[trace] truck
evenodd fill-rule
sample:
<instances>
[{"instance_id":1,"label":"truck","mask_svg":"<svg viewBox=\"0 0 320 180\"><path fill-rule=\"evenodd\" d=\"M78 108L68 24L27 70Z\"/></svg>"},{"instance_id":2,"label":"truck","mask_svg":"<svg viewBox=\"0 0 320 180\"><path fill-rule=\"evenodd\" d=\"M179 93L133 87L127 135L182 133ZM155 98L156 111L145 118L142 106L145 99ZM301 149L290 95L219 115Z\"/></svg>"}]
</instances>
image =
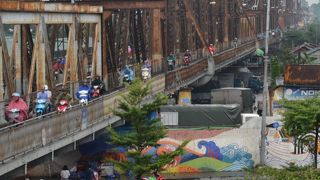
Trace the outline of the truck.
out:
<instances>
[{"instance_id":1,"label":"truck","mask_svg":"<svg viewBox=\"0 0 320 180\"><path fill-rule=\"evenodd\" d=\"M219 89L215 89L211 90L211 104L239 104L242 113L252 113L253 111L253 107L255 103L255 97L252 92L250 88L221 88Z\"/></svg>"},{"instance_id":2,"label":"truck","mask_svg":"<svg viewBox=\"0 0 320 180\"><path fill-rule=\"evenodd\" d=\"M262 91L263 87L263 82L262 82L260 77L258 76L254 76L252 73L248 72L238 72L236 73L219 73L217 76L217 78L219 82L221 88L230 87L244 87L251 88L252 91L256 93L260 93Z\"/></svg>"}]
</instances>

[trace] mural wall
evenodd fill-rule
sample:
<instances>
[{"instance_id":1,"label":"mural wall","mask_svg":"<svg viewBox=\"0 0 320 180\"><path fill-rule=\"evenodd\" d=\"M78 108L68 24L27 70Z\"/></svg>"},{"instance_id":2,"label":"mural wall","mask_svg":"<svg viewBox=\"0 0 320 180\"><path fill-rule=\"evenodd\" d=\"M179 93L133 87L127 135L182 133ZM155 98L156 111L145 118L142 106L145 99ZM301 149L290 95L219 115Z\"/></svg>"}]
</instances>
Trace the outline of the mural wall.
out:
<instances>
[{"instance_id":1,"label":"mural wall","mask_svg":"<svg viewBox=\"0 0 320 180\"><path fill-rule=\"evenodd\" d=\"M312 165L313 159L313 154L309 153L307 150L308 147L304 147L304 149L303 153L298 154L294 154L294 139L291 137L286 136L282 130L281 122L270 120L269 119L268 124L269 124L267 129L266 154L266 165L274 167L279 167L286 166L290 163L293 163L299 166L301 166Z\"/></svg>"},{"instance_id":2,"label":"mural wall","mask_svg":"<svg viewBox=\"0 0 320 180\"><path fill-rule=\"evenodd\" d=\"M213 171L239 171L245 168L249 168L259 163L259 147L260 137L259 139L260 131L256 128L241 127L236 129L214 130L169 130L168 137L159 141L160 147L147 149L145 153L151 154L155 156L175 150L184 140L191 140L184 149L185 153L179 157L176 157L174 163L167 165L166 170L169 173L181 173L186 172L191 173L195 173Z\"/></svg>"}]
</instances>

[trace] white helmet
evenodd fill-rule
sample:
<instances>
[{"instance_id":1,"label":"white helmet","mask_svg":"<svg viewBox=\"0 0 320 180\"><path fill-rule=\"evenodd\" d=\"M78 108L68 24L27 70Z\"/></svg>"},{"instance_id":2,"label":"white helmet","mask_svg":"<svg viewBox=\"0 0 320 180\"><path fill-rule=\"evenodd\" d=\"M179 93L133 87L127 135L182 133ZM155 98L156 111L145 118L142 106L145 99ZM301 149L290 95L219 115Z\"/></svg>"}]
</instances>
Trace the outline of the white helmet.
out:
<instances>
[{"instance_id":1,"label":"white helmet","mask_svg":"<svg viewBox=\"0 0 320 180\"><path fill-rule=\"evenodd\" d=\"M16 92L15 92L11 95L13 96L20 97L20 93Z\"/></svg>"},{"instance_id":2,"label":"white helmet","mask_svg":"<svg viewBox=\"0 0 320 180\"><path fill-rule=\"evenodd\" d=\"M48 86L46 85L44 85L44 90L48 90Z\"/></svg>"}]
</instances>

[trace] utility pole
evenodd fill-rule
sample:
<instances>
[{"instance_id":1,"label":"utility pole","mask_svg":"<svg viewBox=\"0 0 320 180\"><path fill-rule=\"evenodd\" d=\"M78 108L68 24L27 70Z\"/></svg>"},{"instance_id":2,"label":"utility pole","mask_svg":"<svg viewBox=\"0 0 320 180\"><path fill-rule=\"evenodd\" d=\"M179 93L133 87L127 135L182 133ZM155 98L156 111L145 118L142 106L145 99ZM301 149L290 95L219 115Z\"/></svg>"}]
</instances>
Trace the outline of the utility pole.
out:
<instances>
[{"instance_id":1,"label":"utility pole","mask_svg":"<svg viewBox=\"0 0 320 180\"><path fill-rule=\"evenodd\" d=\"M263 97L263 106L261 128L261 146L260 159L260 163L261 165L265 165L265 156L266 148L265 139L266 141L265 132L266 122L267 108L267 104L268 88L268 84L267 80L268 76L268 61L269 63L268 52L269 35L270 15L270 0L268 0L267 2L267 6L266 25L266 29L265 48L264 67L264 78Z\"/></svg>"}]
</instances>

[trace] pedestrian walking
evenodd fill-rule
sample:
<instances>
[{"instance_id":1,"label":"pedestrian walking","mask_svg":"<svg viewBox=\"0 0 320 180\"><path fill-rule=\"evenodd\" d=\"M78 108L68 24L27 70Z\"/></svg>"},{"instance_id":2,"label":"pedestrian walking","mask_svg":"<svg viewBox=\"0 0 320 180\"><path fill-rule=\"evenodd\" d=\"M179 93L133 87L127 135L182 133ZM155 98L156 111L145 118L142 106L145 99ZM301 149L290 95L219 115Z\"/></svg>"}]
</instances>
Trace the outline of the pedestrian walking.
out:
<instances>
[{"instance_id":1,"label":"pedestrian walking","mask_svg":"<svg viewBox=\"0 0 320 180\"><path fill-rule=\"evenodd\" d=\"M65 165L64 165L60 173L61 179L62 180L69 180L70 174L70 172L67 166Z\"/></svg>"}]
</instances>

